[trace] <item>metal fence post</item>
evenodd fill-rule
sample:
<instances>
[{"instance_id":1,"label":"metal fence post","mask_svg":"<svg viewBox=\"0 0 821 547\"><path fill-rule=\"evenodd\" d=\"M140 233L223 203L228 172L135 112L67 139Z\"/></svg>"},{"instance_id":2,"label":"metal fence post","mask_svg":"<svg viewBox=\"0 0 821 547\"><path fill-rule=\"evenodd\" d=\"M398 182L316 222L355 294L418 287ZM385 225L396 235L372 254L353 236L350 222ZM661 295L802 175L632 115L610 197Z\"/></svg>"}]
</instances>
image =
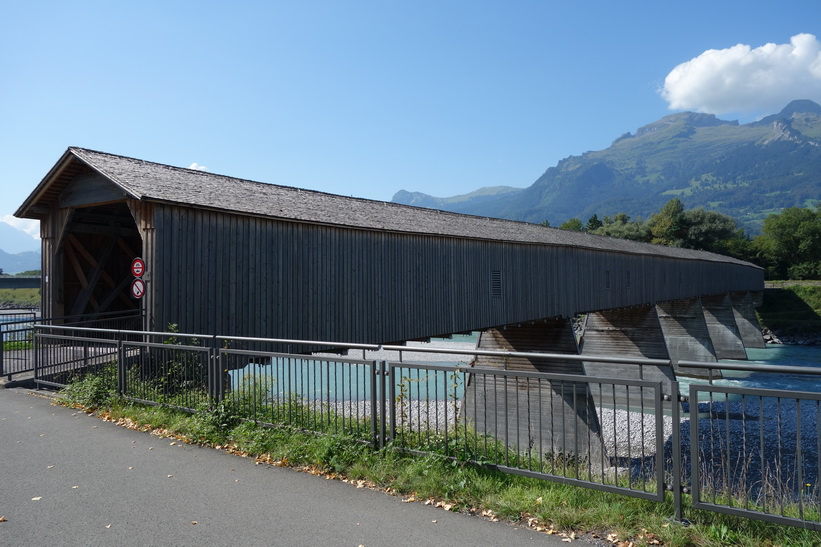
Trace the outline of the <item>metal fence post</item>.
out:
<instances>
[{"instance_id":1,"label":"metal fence post","mask_svg":"<svg viewBox=\"0 0 821 547\"><path fill-rule=\"evenodd\" d=\"M381 366L380 383L380 422L379 447L382 448L385 446L386 418L386 410L387 406L386 401L386 377L388 372L387 361L383 361Z\"/></svg>"},{"instance_id":2,"label":"metal fence post","mask_svg":"<svg viewBox=\"0 0 821 547\"><path fill-rule=\"evenodd\" d=\"M378 437L377 394L377 377L382 362L378 361L373 361L370 370L370 401L371 415L370 419L371 425L371 437L374 446L379 446Z\"/></svg>"},{"instance_id":3,"label":"metal fence post","mask_svg":"<svg viewBox=\"0 0 821 547\"><path fill-rule=\"evenodd\" d=\"M41 348L38 343L38 339L39 335L35 331L33 337L33 348L32 348L34 355L34 378L36 389L39 389L39 383L36 381L39 379L40 375L41 356L40 355Z\"/></svg>"},{"instance_id":4,"label":"metal fence post","mask_svg":"<svg viewBox=\"0 0 821 547\"><path fill-rule=\"evenodd\" d=\"M679 522L683 522L682 485L682 466L680 428L681 428L680 411L680 405L686 398L681 396L679 388L679 382L672 380L671 384L672 398L671 396L672 410L671 416L672 424L672 487L673 494L674 516L675 521Z\"/></svg>"},{"instance_id":5,"label":"metal fence post","mask_svg":"<svg viewBox=\"0 0 821 547\"><path fill-rule=\"evenodd\" d=\"M124 396L127 392L126 379L126 373L125 352L122 338L117 340L118 370L118 389L120 396Z\"/></svg>"},{"instance_id":6,"label":"metal fence post","mask_svg":"<svg viewBox=\"0 0 821 547\"><path fill-rule=\"evenodd\" d=\"M223 366L224 358L224 354L217 348L211 348L211 355L210 357L211 365L209 373L210 379L209 384L213 391L212 397L217 401L223 400L225 396L225 387L226 383L225 372L225 367Z\"/></svg>"},{"instance_id":7,"label":"metal fence post","mask_svg":"<svg viewBox=\"0 0 821 547\"><path fill-rule=\"evenodd\" d=\"M5 331L0 327L0 376L4 376L4 357L5 335ZM9 380L11 379L11 375L9 375Z\"/></svg>"},{"instance_id":8,"label":"metal fence post","mask_svg":"<svg viewBox=\"0 0 821 547\"><path fill-rule=\"evenodd\" d=\"M395 441L396 425L396 402L397 404L396 396L396 382L392 381L388 385L389 409L389 428L388 437L391 442ZM394 367L388 362L388 376L393 379L394 373Z\"/></svg>"}]
</instances>

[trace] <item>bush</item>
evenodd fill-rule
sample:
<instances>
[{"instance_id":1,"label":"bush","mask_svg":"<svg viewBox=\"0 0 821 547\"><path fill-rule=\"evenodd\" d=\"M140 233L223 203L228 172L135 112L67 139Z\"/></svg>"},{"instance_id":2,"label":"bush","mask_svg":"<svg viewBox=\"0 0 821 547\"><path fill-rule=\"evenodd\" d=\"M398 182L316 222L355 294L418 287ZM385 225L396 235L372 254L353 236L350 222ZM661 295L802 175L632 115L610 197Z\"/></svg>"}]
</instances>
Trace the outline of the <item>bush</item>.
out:
<instances>
[{"instance_id":1,"label":"bush","mask_svg":"<svg viewBox=\"0 0 821 547\"><path fill-rule=\"evenodd\" d=\"M112 375L110 368L100 374L91 374L70 382L61 392L64 399L73 405L93 409L110 406L118 397L116 369Z\"/></svg>"}]
</instances>

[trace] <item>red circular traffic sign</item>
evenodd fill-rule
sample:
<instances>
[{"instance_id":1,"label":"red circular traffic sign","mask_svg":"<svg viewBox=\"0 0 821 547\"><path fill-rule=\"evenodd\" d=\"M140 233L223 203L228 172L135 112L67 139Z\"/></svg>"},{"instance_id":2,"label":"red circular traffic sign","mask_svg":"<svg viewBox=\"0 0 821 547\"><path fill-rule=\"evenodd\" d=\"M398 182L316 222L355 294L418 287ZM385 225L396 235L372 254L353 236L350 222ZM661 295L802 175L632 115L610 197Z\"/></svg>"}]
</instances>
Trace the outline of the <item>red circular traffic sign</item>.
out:
<instances>
[{"instance_id":1,"label":"red circular traffic sign","mask_svg":"<svg viewBox=\"0 0 821 547\"><path fill-rule=\"evenodd\" d=\"M145 272L146 268L145 263L142 258L134 258L131 264L131 272L134 277L139 278L143 276Z\"/></svg>"},{"instance_id":2,"label":"red circular traffic sign","mask_svg":"<svg viewBox=\"0 0 821 547\"><path fill-rule=\"evenodd\" d=\"M139 299L143 297L145 293L145 281L139 278L133 280L131 287L131 296L134 298Z\"/></svg>"}]
</instances>

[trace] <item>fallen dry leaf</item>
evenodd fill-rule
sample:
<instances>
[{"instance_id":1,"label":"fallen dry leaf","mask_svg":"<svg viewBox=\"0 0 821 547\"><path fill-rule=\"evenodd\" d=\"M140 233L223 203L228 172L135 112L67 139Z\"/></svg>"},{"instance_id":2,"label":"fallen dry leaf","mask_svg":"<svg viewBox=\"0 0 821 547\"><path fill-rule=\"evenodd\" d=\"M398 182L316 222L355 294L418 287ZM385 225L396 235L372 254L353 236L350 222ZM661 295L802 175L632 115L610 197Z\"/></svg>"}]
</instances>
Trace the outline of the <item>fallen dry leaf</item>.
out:
<instances>
[{"instance_id":1,"label":"fallen dry leaf","mask_svg":"<svg viewBox=\"0 0 821 547\"><path fill-rule=\"evenodd\" d=\"M111 524L109 524L104 527L107 529L109 529L111 526Z\"/></svg>"},{"instance_id":2,"label":"fallen dry leaf","mask_svg":"<svg viewBox=\"0 0 821 547\"><path fill-rule=\"evenodd\" d=\"M38 501L42 499L42 497L34 497L33 496L32 501Z\"/></svg>"},{"instance_id":3,"label":"fallen dry leaf","mask_svg":"<svg viewBox=\"0 0 821 547\"><path fill-rule=\"evenodd\" d=\"M0 516L0 522L7 522L7 520L5 516Z\"/></svg>"},{"instance_id":4,"label":"fallen dry leaf","mask_svg":"<svg viewBox=\"0 0 821 547\"><path fill-rule=\"evenodd\" d=\"M198 523L198 521L191 521L192 526L193 525L197 525Z\"/></svg>"}]
</instances>

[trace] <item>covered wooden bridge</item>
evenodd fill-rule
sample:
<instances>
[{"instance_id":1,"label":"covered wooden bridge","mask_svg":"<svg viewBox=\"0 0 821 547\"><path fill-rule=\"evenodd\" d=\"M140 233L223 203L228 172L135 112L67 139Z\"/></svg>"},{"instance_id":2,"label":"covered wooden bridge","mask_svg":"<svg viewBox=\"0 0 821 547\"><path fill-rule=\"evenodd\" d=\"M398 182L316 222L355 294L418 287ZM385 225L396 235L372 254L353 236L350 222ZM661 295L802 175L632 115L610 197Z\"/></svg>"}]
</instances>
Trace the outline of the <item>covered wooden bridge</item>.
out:
<instances>
[{"instance_id":1,"label":"covered wooden bridge","mask_svg":"<svg viewBox=\"0 0 821 547\"><path fill-rule=\"evenodd\" d=\"M14 214L21 218L40 219L43 250L43 315L58 316L142 309L147 330L162 330L175 323L181 331L245 336L375 343L399 342L469 331L485 331L483 346L561 351L570 328L569 319L580 313L589 314L583 351L633 351L650 356L742 355L744 345L759 344L752 305L763 286L763 271L755 265L716 254L639 243L499 219L469 216L261 183L73 147L68 149ZM143 269L135 274L131 263L141 257Z\"/></svg>"},{"instance_id":2,"label":"covered wooden bridge","mask_svg":"<svg viewBox=\"0 0 821 547\"><path fill-rule=\"evenodd\" d=\"M480 364L522 370L658 380L668 389L675 372L668 368L640 368L596 362L599 355L707 361L745 357L745 347L763 346L753 308L763 289L763 270L752 264L711 253L639 243L499 219L469 216L261 183L78 148L69 148L15 213L19 217L41 220L43 315L53 317L133 310L143 312L145 330L160 331L175 323L182 332L268 338L382 344L481 330L479 348L585 355L591 359L484 361ZM583 385L555 399L544 393L537 398L571 421L538 434L545 446L567 441L582 428L597 434L598 423L589 389ZM494 425L500 420L519 420L519 407L491 409ZM577 338L570 320L582 313L585 317L584 337ZM465 397L482 398L483 387L473 384ZM506 400L516 401L522 386L513 385ZM479 430L491 427L473 416ZM533 438L534 431L522 431L523 438Z\"/></svg>"}]
</instances>

